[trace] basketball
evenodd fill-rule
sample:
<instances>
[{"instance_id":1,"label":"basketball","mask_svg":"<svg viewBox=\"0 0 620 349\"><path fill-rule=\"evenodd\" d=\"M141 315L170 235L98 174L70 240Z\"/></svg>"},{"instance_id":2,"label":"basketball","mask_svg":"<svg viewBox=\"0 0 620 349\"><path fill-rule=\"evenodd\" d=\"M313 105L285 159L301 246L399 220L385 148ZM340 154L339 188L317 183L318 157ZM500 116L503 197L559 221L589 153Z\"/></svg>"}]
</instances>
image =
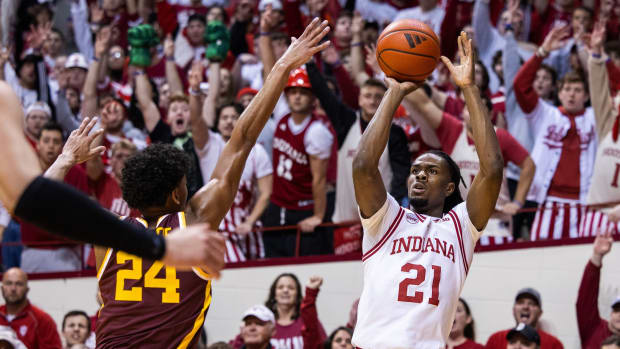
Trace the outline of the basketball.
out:
<instances>
[{"instance_id":1,"label":"basketball","mask_svg":"<svg viewBox=\"0 0 620 349\"><path fill-rule=\"evenodd\" d=\"M388 77L391 77L399 81L412 81L419 82L423 81L432 73L439 61L440 53L440 47L439 40L431 28L426 24L420 21L412 19L402 19L392 23L385 28L378 39L376 52L378 64Z\"/></svg>"}]
</instances>

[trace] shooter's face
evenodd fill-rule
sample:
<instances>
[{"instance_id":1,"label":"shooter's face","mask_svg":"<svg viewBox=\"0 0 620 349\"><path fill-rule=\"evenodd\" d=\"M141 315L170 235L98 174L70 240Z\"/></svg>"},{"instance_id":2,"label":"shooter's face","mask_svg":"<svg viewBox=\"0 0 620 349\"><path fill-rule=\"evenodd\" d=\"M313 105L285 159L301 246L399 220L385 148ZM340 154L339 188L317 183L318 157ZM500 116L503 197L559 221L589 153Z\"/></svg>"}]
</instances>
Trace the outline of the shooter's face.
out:
<instances>
[{"instance_id":1,"label":"shooter's face","mask_svg":"<svg viewBox=\"0 0 620 349\"><path fill-rule=\"evenodd\" d=\"M410 174L408 180L408 193L411 204L413 208L431 208L443 205L446 198L458 189L451 180L450 170L448 164L441 156L429 152L418 157L411 166Z\"/></svg>"}]
</instances>

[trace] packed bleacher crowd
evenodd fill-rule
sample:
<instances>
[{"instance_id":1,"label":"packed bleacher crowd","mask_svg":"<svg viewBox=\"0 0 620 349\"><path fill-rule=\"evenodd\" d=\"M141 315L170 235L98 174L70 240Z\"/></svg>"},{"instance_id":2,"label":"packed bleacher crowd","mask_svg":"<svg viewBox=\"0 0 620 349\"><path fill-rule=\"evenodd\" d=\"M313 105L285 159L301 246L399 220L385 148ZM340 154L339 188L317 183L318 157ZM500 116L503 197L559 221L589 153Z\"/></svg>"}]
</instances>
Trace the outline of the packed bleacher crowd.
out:
<instances>
[{"instance_id":1,"label":"packed bleacher crowd","mask_svg":"<svg viewBox=\"0 0 620 349\"><path fill-rule=\"evenodd\" d=\"M233 207L218 229L227 237L227 262L295 255L299 235L299 255L359 252L361 235L350 167L362 134L377 109L386 89L374 50L377 37L386 24L405 17L425 21L440 37L442 55L455 57L457 34L463 29L473 38L477 54L476 83L494 123L507 169L497 208L481 240L481 244L564 239L592 236L603 230L617 235L620 216L619 162L620 72L620 0L538 0L532 1L386 0L257 0L174 0L32 1L2 0L0 10L0 78L10 84L22 102L24 113L24 135L37 153L44 172L59 162L67 171L64 181L96 199L102 206L118 215L140 216L123 200L120 182L125 160L152 143L174 144L191 159L186 181L190 196L207 182L236 122L290 42L314 16L328 19L332 28L330 47L290 75L287 86L248 160ZM460 190L464 197L480 165L472 142L468 111L445 66L440 63L433 75L398 108L379 167L388 192L404 206L408 206L407 183L412 159L429 149L441 149L454 158L464 175ZM237 348L254 337L293 338L311 347L328 340L330 348L349 341L355 321L327 336L317 319L314 304L321 281L312 279L303 299L299 282L292 276L286 276L294 295L288 307L278 304L278 279L274 283L266 308L249 309L243 333L232 344ZM71 271L95 266L91 249L53 236L28 223L15 220L4 209L0 215L2 234L2 268L20 267L27 272ZM95 141L107 148L102 156L77 165L73 160L70 135L85 117L98 116L103 136ZM596 327L595 304L584 296L580 305L592 319L579 318L583 347L598 348L605 335L620 332L620 303L616 301L610 324ZM517 295L515 306L528 299L526 322L515 309L515 320L536 327L536 308L542 309L541 296L533 290ZM465 328L473 323L468 305L463 301L457 313L455 339L476 339ZM592 257L582 281L597 285L601 259ZM86 318L75 327L90 327L88 317L73 313L69 318ZM2 313L10 323L16 314L5 309ZM143 183L144 191L157 189ZM549 340L541 331L539 341ZM326 226L330 221L343 226ZM506 332L495 339L505 340ZM277 329L271 334L269 323Z\"/></svg>"},{"instance_id":2,"label":"packed bleacher crowd","mask_svg":"<svg viewBox=\"0 0 620 349\"><path fill-rule=\"evenodd\" d=\"M2 1L2 41L0 78L8 82L21 99L24 111L24 135L37 152L43 171L59 160L69 169L63 179L119 215L140 215L123 200L120 182L125 159L152 143L168 143L184 150L191 160L186 182L190 196L207 182L237 120L290 42L315 15L327 19L332 27L331 46L292 74L245 168L235 203L218 229L227 237L227 262L236 262L267 257L342 253L360 250L360 225L326 227L323 223L351 223L359 220L352 181L351 166L361 135L377 108L386 89L373 46L382 28L395 19L412 18L426 22L440 37L443 56L455 56L457 32L464 30L473 38L477 54L476 82L495 125L506 167L505 180L495 212L480 242L484 245L530 240L565 239L595 235L598 230L616 230L620 215L617 159L620 149L617 144L620 76L619 4L613 0L579 2L571 0L525 2L434 0L417 1L326 0L316 1L244 0L228 2L121 1L88 2L83 0L62 2ZM464 175L460 190L464 197L479 167L463 96L451 81L446 67L440 63L433 75L398 108L379 167L387 189L403 206L408 206L407 181L411 160L428 149L440 149L453 157ZM29 224L20 222L1 212L3 268L21 266L28 272L70 271L94 266L91 249L72 245ZM104 135L96 141L107 148L102 156L78 165L67 160L72 150L62 144L84 117L98 116ZM262 229L282 226L294 229Z\"/></svg>"}]
</instances>

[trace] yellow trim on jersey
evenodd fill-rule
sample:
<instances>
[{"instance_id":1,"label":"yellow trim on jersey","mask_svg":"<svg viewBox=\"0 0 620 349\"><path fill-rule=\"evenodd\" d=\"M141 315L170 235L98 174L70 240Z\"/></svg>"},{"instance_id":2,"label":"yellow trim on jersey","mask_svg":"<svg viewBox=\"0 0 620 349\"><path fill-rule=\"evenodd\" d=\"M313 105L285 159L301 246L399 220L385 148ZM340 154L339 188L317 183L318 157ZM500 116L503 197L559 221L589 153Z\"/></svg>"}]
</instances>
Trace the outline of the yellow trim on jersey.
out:
<instances>
[{"instance_id":1,"label":"yellow trim on jersey","mask_svg":"<svg viewBox=\"0 0 620 349\"><path fill-rule=\"evenodd\" d=\"M207 281L212 279L212 278L209 273L208 273L199 267L192 267L192 270L201 278ZM179 213L178 211L179 219L179 227L184 229L187 225L185 212L181 211Z\"/></svg>"},{"instance_id":2,"label":"yellow trim on jersey","mask_svg":"<svg viewBox=\"0 0 620 349\"><path fill-rule=\"evenodd\" d=\"M205 314L209 307L212 299L211 294L211 281L208 282L205 288L205 301L202 309L195 321L192 330L184 337L182 341L176 349L186 349L198 331L203 325L205 318Z\"/></svg>"},{"instance_id":3,"label":"yellow trim on jersey","mask_svg":"<svg viewBox=\"0 0 620 349\"><path fill-rule=\"evenodd\" d=\"M181 211L179 213L178 211L179 217L179 224L180 228L185 228L187 226L186 221L185 213Z\"/></svg>"},{"instance_id":4,"label":"yellow trim on jersey","mask_svg":"<svg viewBox=\"0 0 620 349\"><path fill-rule=\"evenodd\" d=\"M167 215L164 215L158 218L156 225L157 228L159 225L169 214L165 214Z\"/></svg>"},{"instance_id":5,"label":"yellow trim on jersey","mask_svg":"<svg viewBox=\"0 0 620 349\"><path fill-rule=\"evenodd\" d=\"M136 217L135 219L139 222L144 225L145 228L148 228L148 223L145 219L140 217Z\"/></svg>"},{"instance_id":6,"label":"yellow trim on jersey","mask_svg":"<svg viewBox=\"0 0 620 349\"><path fill-rule=\"evenodd\" d=\"M110 248L108 248L106 252L106 254L102 263L97 273L97 280L100 280L101 276L107 265L109 260L112 253L112 249Z\"/></svg>"}]
</instances>

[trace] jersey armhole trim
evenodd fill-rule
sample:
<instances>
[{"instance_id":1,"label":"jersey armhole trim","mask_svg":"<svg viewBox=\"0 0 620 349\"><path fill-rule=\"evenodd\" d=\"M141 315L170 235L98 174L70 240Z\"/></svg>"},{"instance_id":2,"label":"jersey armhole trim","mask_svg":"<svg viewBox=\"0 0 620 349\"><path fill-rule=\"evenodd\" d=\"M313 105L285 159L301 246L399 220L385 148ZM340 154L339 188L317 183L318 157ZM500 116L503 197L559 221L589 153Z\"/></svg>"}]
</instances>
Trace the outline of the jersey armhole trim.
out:
<instances>
[{"instance_id":1,"label":"jersey armhole trim","mask_svg":"<svg viewBox=\"0 0 620 349\"><path fill-rule=\"evenodd\" d=\"M108 248L106 252L106 254L100 268L97 273L97 278L98 282L100 280L102 275L106 268L110 258L113 250L110 248Z\"/></svg>"},{"instance_id":2,"label":"jersey armhole trim","mask_svg":"<svg viewBox=\"0 0 620 349\"><path fill-rule=\"evenodd\" d=\"M458 220L458 216L453 212L455 211L451 211L448 213L452 219L455 229L457 236L458 241L465 272L467 276L469 270L469 266L467 260L467 256L466 258L465 251L463 241L462 231L460 221Z\"/></svg>"},{"instance_id":3,"label":"jersey armhole trim","mask_svg":"<svg viewBox=\"0 0 620 349\"><path fill-rule=\"evenodd\" d=\"M362 257L362 261L364 262L377 252L387 241L394 232L400 223L404 214L404 210L401 206L398 213L388 229L381 239L365 254Z\"/></svg>"},{"instance_id":4,"label":"jersey armhole trim","mask_svg":"<svg viewBox=\"0 0 620 349\"><path fill-rule=\"evenodd\" d=\"M192 329L182 340L176 349L186 349L192 341L196 335L199 329L203 326L205 318L206 313L210 306L212 300L211 289L212 284L209 280L205 288L205 300L202 308L199 314L196 318Z\"/></svg>"}]
</instances>

